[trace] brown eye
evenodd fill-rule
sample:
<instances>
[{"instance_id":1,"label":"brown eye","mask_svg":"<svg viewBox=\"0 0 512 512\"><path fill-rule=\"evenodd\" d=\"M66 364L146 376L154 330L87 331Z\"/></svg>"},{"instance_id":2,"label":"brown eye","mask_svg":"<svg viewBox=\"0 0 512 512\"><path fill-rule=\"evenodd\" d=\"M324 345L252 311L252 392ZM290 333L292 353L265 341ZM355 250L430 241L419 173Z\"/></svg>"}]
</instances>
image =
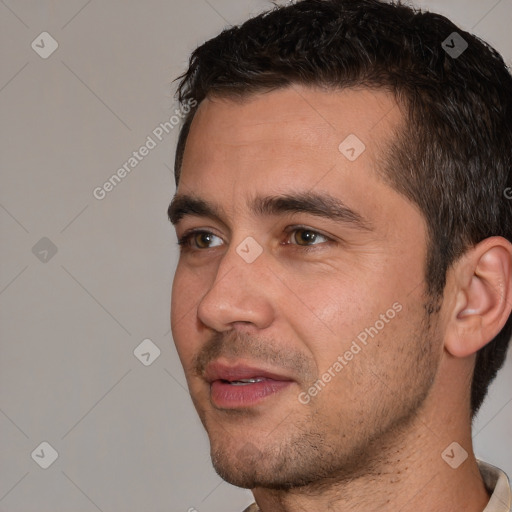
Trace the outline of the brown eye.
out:
<instances>
[{"instance_id":1,"label":"brown eye","mask_svg":"<svg viewBox=\"0 0 512 512\"><path fill-rule=\"evenodd\" d=\"M208 231L198 230L189 232L181 237L178 242L179 245L183 251L190 250L197 250L208 249L217 246L222 245L223 241L220 237Z\"/></svg>"},{"instance_id":2,"label":"brown eye","mask_svg":"<svg viewBox=\"0 0 512 512\"><path fill-rule=\"evenodd\" d=\"M216 236L211 233L205 232L199 232L194 234L193 238L195 243L197 247L202 249L209 248L213 237Z\"/></svg>"},{"instance_id":3,"label":"brown eye","mask_svg":"<svg viewBox=\"0 0 512 512\"><path fill-rule=\"evenodd\" d=\"M294 230L292 238L293 238L297 245L305 246L312 245L316 245L317 240L324 241L328 239L323 235L315 231L303 228L299 228Z\"/></svg>"}]
</instances>

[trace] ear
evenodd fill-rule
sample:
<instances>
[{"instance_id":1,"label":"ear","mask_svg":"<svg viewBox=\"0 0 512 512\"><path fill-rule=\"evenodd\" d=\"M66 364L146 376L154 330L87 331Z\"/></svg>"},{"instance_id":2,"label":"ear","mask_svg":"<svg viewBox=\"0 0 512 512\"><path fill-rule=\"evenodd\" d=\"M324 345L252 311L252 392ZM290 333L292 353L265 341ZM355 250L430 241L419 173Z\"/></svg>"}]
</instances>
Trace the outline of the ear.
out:
<instances>
[{"instance_id":1,"label":"ear","mask_svg":"<svg viewBox=\"0 0 512 512\"><path fill-rule=\"evenodd\" d=\"M453 267L454 305L449 317L445 338L445 348L452 355L459 358L466 357L475 353L494 338L504 326L512 311L512 244L507 240L501 237L491 237L482 241L466 253Z\"/></svg>"}]
</instances>

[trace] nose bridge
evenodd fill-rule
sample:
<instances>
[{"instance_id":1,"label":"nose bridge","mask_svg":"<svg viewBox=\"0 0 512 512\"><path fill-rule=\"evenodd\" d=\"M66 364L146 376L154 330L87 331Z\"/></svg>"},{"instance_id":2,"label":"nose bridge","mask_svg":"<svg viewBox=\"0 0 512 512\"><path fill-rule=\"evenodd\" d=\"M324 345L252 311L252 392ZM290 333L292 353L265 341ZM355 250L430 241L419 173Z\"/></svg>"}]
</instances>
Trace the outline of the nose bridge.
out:
<instances>
[{"instance_id":1,"label":"nose bridge","mask_svg":"<svg viewBox=\"0 0 512 512\"><path fill-rule=\"evenodd\" d=\"M249 290L254 280L265 273L265 259L264 248L253 236L247 235L241 235L244 237L233 238L233 243L227 249L219 265L214 283L213 282L212 288L221 282L225 278L239 280L240 284L249 285ZM227 274L231 274L230 278Z\"/></svg>"},{"instance_id":2,"label":"nose bridge","mask_svg":"<svg viewBox=\"0 0 512 512\"><path fill-rule=\"evenodd\" d=\"M272 307L268 288L260 285L269 280L265 278L264 248L250 235L237 244L229 247L221 260L214 280L210 288L199 303L198 310L198 316L202 322L217 330L226 330L230 324L236 322L250 322L262 328L271 322Z\"/></svg>"}]
</instances>

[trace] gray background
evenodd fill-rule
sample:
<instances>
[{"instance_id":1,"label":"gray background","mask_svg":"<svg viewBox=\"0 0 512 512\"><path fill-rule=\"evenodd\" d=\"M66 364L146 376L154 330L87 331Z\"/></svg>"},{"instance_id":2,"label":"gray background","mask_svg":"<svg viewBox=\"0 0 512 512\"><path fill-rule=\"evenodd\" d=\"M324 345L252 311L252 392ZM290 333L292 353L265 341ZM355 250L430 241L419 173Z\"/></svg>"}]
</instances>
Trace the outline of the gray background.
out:
<instances>
[{"instance_id":1,"label":"gray background","mask_svg":"<svg viewBox=\"0 0 512 512\"><path fill-rule=\"evenodd\" d=\"M95 512L184 511L237 512L250 502L250 493L225 484L210 467L207 439L192 407L169 330L170 289L177 256L176 239L164 213L174 191L171 169L177 129L172 130L103 200L95 199L91 191L105 182L176 108L170 82L184 70L191 50L229 24L234 24L268 7L270 2L251 0L152 0L145 2L71 0L64 2L33 0L1 0L0 5L0 97L2 186L0 192L1 259L0 276L1 353L0 362L0 510L12 512L51 511ZM512 360L510 356L475 424L476 454L512 473ZM414 4L440 11L493 44L510 64L512 56L512 0L418 1ZM134 348L149 337L162 353L147 367L134 356ZM52 55L43 60L30 45L46 30L60 45ZM60 455L47 470L35 463L49 461L49 449L35 449L46 440Z\"/></svg>"}]
</instances>

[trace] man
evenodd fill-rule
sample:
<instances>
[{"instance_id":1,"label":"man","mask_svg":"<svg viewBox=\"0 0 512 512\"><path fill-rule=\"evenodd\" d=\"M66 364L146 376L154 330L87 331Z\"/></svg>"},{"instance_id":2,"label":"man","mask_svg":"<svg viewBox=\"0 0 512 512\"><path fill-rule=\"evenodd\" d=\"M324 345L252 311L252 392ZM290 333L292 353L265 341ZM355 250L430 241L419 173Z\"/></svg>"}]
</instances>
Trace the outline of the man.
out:
<instances>
[{"instance_id":1,"label":"man","mask_svg":"<svg viewBox=\"0 0 512 512\"><path fill-rule=\"evenodd\" d=\"M256 17L215 37L193 52L188 70L181 78L178 97L183 104L198 103L187 115L179 139L175 164L176 192L168 212L179 238L180 256L173 285L171 311L172 332L196 409L209 435L213 465L221 477L234 485L251 489L256 501L249 511L511 511L509 479L498 469L474 458L470 424L505 357L512 330L512 205L509 199L512 182L512 79L498 53L442 16L376 0L303 0Z\"/></svg>"}]
</instances>

